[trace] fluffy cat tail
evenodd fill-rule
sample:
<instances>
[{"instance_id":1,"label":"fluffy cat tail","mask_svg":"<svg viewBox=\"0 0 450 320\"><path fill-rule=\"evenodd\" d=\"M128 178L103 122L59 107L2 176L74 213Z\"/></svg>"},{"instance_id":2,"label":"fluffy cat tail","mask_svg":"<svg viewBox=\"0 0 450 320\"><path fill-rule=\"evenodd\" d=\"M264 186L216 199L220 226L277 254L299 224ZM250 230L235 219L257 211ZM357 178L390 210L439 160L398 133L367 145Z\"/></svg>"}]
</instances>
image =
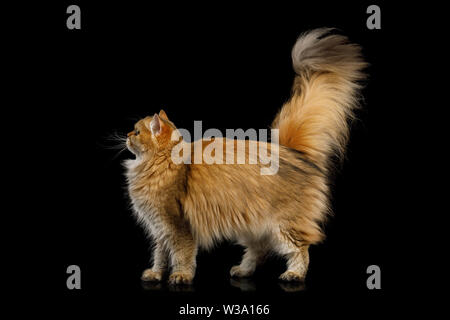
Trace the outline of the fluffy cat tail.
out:
<instances>
[{"instance_id":1,"label":"fluffy cat tail","mask_svg":"<svg viewBox=\"0 0 450 320\"><path fill-rule=\"evenodd\" d=\"M290 100L283 106L273 122L272 127L279 129L279 140L280 144L300 151L324 171L328 169L330 158L335 154L339 159L343 156L349 133L348 121L353 118L353 111L358 105L360 85L359 81L365 78L363 70L366 65L361 55L361 50L359 46L348 42L345 36L329 33L333 30L325 27L302 34L298 39L292 50L293 67L296 73Z\"/></svg>"}]
</instances>

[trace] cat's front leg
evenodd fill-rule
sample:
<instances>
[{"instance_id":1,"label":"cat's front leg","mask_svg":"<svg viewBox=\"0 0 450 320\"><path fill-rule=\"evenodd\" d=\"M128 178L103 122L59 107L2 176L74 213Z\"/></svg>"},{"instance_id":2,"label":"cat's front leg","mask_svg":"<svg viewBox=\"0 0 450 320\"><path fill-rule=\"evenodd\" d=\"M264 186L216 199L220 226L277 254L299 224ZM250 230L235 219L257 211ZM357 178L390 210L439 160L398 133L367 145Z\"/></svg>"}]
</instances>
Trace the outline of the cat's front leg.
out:
<instances>
[{"instance_id":1,"label":"cat's front leg","mask_svg":"<svg viewBox=\"0 0 450 320\"><path fill-rule=\"evenodd\" d=\"M141 277L142 281L150 281L157 282L161 281L168 266L168 254L163 245L161 241L156 241L156 243L153 252L153 264L152 268L144 270L144 271Z\"/></svg>"},{"instance_id":2,"label":"cat's front leg","mask_svg":"<svg viewBox=\"0 0 450 320\"><path fill-rule=\"evenodd\" d=\"M196 264L197 245L188 226L184 224L182 226L178 225L176 229L171 234L171 258L172 272L169 278L169 283L174 284L188 284L192 283L195 274Z\"/></svg>"}]
</instances>

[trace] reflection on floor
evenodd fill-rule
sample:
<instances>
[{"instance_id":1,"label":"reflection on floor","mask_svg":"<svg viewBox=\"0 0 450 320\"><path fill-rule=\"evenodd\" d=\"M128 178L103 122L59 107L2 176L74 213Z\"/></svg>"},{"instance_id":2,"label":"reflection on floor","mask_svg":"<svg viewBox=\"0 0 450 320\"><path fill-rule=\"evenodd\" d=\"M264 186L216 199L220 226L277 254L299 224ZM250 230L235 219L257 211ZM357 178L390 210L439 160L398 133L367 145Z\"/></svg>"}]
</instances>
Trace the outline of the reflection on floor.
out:
<instances>
[{"instance_id":1,"label":"reflection on floor","mask_svg":"<svg viewBox=\"0 0 450 320\"><path fill-rule=\"evenodd\" d=\"M143 289L147 291L159 291L182 292L195 292L195 283L190 285L182 284L174 285L170 285L165 282L150 282L142 281L141 284ZM238 288L242 291L246 292L257 291L257 284L255 280L251 278L230 278L229 284L232 287ZM285 282L279 281L278 284L279 288L286 292L298 292L306 290L306 286L304 282Z\"/></svg>"}]
</instances>

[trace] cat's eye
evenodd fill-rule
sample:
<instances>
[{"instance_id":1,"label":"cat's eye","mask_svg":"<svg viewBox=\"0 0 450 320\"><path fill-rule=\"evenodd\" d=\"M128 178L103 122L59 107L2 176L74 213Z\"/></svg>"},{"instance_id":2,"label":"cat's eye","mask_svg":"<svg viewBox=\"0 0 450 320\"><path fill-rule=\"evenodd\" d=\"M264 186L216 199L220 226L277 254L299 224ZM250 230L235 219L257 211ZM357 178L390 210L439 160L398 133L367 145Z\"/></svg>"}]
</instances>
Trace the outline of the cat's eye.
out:
<instances>
[{"instance_id":1,"label":"cat's eye","mask_svg":"<svg viewBox=\"0 0 450 320\"><path fill-rule=\"evenodd\" d=\"M137 129L136 128L135 133L136 136L139 135L140 131Z\"/></svg>"}]
</instances>

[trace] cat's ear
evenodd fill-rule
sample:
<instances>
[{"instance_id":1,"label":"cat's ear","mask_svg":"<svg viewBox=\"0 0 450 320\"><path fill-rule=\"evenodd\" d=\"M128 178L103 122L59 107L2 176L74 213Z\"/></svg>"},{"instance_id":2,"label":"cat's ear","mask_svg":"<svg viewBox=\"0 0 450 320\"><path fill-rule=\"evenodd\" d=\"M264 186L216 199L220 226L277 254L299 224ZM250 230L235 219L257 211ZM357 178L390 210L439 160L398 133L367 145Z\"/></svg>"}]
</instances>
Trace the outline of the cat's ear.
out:
<instances>
[{"instance_id":1,"label":"cat's ear","mask_svg":"<svg viewBox=\"0 0 450 320\"><path fill-rule=\"evenodd\" d=\"M167 115L164 110L161 109L159 113L159 117L164 120L169 120Z\"/></svg>"},{"instance_id":2,"label":"cat's ear","mask_svg":"<svg viewBox=\"0 0 450 320\"><path fill-rule=\"evenodd\" d=\"M158 136L161 132L162 126L162 122L159 117L158 114L155 114L153 117L153 118L150 123L150 129L153 135Z\"/></svg>"}]
</instances>

